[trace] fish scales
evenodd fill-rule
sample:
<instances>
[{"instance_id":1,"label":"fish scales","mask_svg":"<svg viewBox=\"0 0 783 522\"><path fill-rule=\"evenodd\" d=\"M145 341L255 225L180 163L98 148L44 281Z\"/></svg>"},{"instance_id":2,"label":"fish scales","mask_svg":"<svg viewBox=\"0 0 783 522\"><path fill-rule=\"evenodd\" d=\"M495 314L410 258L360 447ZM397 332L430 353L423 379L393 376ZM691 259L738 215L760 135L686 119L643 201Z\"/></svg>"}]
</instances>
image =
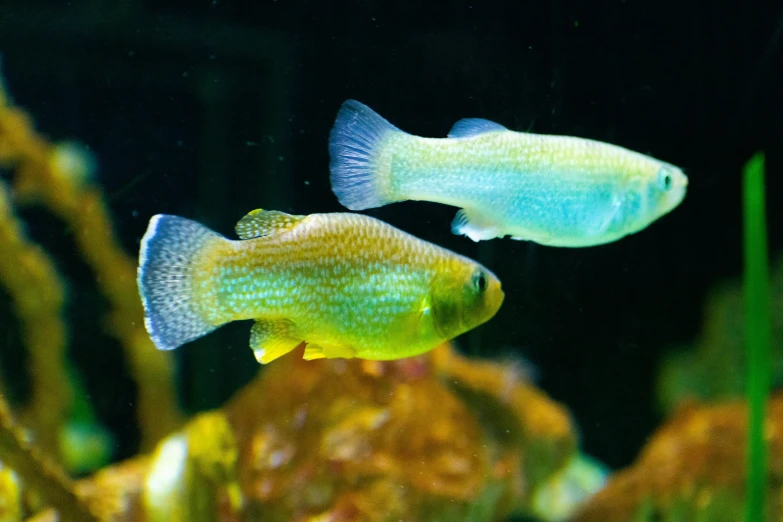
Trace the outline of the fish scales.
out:
<instances>
[{"instance_id":1,"label":"fish scales","mask_svg":"<svg viewBox=\"0 0 783 522\"><path fill-rule=\"evenodd\" d=\"M375 298L378 293L386 294L390 289L398 296L405 296L399 287L413 277L408 272L414 268L423 267L425 278L433 268L428 268L428 248L394 250L380 263L385 244L395 239L376 227L355 227L354 219L349 218L338 224L331 224L326 227L305 223L292 234L263 237L227 245L226 250L232 251L231 256L219 251L206 262L220 266L220 276L212 283L220 289L215 308L226 310L226 321L266 316L285 316L292 313L312 313L314 305L319 304L339 308L344 304L341 298ZM336 287L347 287L354 279L367 280L370 284L357 290L367 294L354 296L336 292ZM245 276L236 275L240 268L251 272Z\"/></svg>"},{"instance_id":2,"label":"fish scales","mask_svg":"<svg viewBox=\"0 0 783 522\"><path fill-rule=\"evenodd\" d=\"M257 320L250 338L257 356L263 363L295 347L301 341L309 342L307 356L356 356L379 359L397 358L424 351L489 319L502 303L502 292L496 277L478 263L416 238L375 219L355 214L319 214L300 216L254 211L237 224L241 235L244 219L258 220L259 227L277 227L273 233L233 242L213 233L192 253L184 279L190 287L185 316L201 318L204 333L225 322L246 319ZM184 316L180 310L167 310L168 303L154 297L171 280L149 274L161 260L151 259L168 243L159 234L182 235L174 227L204 227L171 215L152 219L140 254L139 284L153 339L164 350L187 341L165 329L176 322L168 317ZM482 279L481 292L470 291L479 275ZM168 293L188 294L174 287ZM156 270L162 275L169 267L164 265Z\"/></svg>"}]
</instances>

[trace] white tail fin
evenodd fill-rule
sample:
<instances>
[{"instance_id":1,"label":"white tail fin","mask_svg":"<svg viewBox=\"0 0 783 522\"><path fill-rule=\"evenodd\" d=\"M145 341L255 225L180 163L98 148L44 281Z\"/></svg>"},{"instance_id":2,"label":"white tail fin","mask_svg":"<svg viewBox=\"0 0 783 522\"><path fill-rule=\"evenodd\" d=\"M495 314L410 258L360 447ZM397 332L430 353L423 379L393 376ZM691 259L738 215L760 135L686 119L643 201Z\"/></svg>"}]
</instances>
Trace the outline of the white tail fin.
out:
<instances>
[{"instance_id":1,"label":"white tail fin","mask_svg":"<svg viewBox=\"0 0 783 522\"><path fill-rule=\"evenodd\" d=\"M194 221L170 215L155 215L150 221L148 228L141 242L137 280L145 316L145 326L157 348L163 350L170 350L206 334L220 326L209 323L199 312L194 301L192 282L194 260L197 255L216 241L226 241L223 237Z\"/></svg>"},{"instance_id":2,"label":"white tail fin","mask_svg":"<svg viewBox=\"0 0 783 522\"><path fill-rule=\"evenodd\" d=\"M361 210L385 205L396 200L390 192L390 163L381 161L386 140L390 134L402 132L364 104L354 100L348 100L342 105L330 134L329 146L331 183L333 191L342 205L352 210Z\"/></svg>"}]
</instances>

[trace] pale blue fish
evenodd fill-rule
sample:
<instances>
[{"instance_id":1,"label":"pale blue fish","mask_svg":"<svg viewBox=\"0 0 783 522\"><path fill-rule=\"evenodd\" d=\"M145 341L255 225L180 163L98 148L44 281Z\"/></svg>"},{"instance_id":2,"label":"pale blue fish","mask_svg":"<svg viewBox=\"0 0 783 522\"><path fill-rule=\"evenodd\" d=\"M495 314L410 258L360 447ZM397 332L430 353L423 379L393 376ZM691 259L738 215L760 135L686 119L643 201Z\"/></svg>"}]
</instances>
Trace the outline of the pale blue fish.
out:
<instances>
[{"instance_id":1,"label":"pale blue fish","mask_svg":"<svg viewBox=\"0 0 783 522\"><path fill-rule=\"evenodd\" d=\"M648 156L614 145L578 137L543 135L512 131L496 123L481 119L462 119L453 126L447 138L440 139L415 136L399 130L365 105L350 99L344 103L338 115L330 136L331 180L333 191L343 205L352 210L361 210L406 200L421 200L443 203L461 208L452 225L453 233L465 235L476 241L506 236L552 246L583 247L608 243L643 229L678 205L685 196L688 180L680 168Z\"/></svg>"}]
</instances>

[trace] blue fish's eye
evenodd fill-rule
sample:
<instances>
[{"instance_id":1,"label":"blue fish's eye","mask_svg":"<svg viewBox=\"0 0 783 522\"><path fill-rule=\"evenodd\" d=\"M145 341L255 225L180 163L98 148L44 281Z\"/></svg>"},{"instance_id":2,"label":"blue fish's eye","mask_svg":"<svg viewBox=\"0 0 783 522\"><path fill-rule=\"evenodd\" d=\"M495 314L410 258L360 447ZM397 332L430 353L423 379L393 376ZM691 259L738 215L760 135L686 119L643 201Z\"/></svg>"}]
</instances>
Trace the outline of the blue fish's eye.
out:
<instances>
[{"instance_id":1,"label":"blue fish's eye","mask_svg":"<svg viewBox=\"0 0 783 522\"><path fill-rule=\"evenodd\" d=\"M664 167L658 171L658 183L660 188L664 191L668 191L672 187L673 181L672 174L668 169Z\"/></svg>"},{"instance_id":2,"label":"blue fish's eye","mask_svg":"<svg viewBox=\"0 0 783 522\"><path fill-rule=\"evenodd\" d=\"M473 285L475 289L481 293L485 291L488 285L487 278L485 274L481 271L477 271L473 276Z\"/></svg>"}]
</instances>

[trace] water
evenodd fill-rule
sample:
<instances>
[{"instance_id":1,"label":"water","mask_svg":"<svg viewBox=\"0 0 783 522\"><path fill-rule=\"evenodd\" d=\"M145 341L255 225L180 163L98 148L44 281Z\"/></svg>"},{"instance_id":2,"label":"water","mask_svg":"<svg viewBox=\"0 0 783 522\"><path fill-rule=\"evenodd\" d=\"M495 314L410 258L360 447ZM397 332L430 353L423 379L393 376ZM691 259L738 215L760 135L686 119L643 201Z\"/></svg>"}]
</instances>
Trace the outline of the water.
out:
<instances>
[{"instance_id":1,"label":"water","mask_svg":"<svg viewBox=\"0 0 783 522\"><path fill-rule=\"evenodd\" d=\"M50 143L73 141L66 158L94 165L91 174L23 186L20 165L42 166L34 154L8 157L9 111L0 112L0 177L10 203L5 224L13 217L62 288L62 305L0 232L0 363L3 391L19 424L33 428L35 443L81 478L88 468L124 462L137 454L162 451L156 442L200 413L226 409L274 371L316 379L325 372L363 377L364 396L325 382L323 392L306 396L302 382L279 373L282 389L227 419L192 424L181 433L199 433L209 457L226 457L185 490L196 493L184 501L158 484L163 519L197 516L177 509L223 510L242 520L287 520L277 494L303 501L302 518L339 508L343 520L362 520L362 499L383 499L386 512L407 520L506 519L505 497L515 499L517 516L536 516L531 484L542 484L565 465L575 447L612 472L629 466L687 389L706 400L723 402L743 392L740 278L742 273L741 170L754 151L766 149L769 240L773 260L780 258L783 217L778 144L782 137L780 7L777 3L617 2L604 5L571 1L539 2L302 2L265 1L249 7L235 2L39 2L0 2L1 73L9 96ZM432 358L377 366L353 362L304 365L281 360L261 369L247 346L249 323L233 323L172 353L156 352L144 337L133 278L140 240L152 215L162 212L189 217L229 236L239 218L256 207L300 214L345 211L330 189L327 139L337 111L345 99L362 100L408 133L443 138L457 119L484 117L516 130L599 139L651 155L683 168L691 183L683 204L641 232L605 246L565 250L505 239L474 243L449 231L456 208L426 202L404 202L364 212L416 236L478 260L499 276L507 297L493 320L454 341L456 351L471 358L456 378ZM546 431L559 450L541 454L515 442L514 430L533 429L509 412L510 390L527 390L531 374L536 388L573 422L561 439ZM738 503L709 488L657 513L639 504L634 512L643 520L696 517L697 504L709 521L732 515ZM465 424L436 438L438 409L427 410L428 398L436 395L465 414ZM473 443L529 455L525 461L468 456ZM327 454L338 449L375 466L368 475ZM91 211L91 189L99 189L110 220L105 228ZM264 480L231 475L257 459L264 455ZM299 421L303 430L324 453L307 453L291 432ZM416 465L424 472L445 468L436 486L415 482ZM411 450L415 432L432 428L436 442ZM258 453L222 454L221 436ZM186 465L175 437L169 447L170 469ZM526 478L517 487L491 482L492 470L504 477ZM387 442L357 448L361 429ZM400 440L383 467L375 457L393 440ZM263 424L254 409L274 409L275 421ZM261 430L243 445L240 424ZM469 371L489 361L499 364L485 373ZM772 339L780 340L780 317L775 314ZM439 503L446 497L460 505L451 512ZM100 230L113 231L113 239L95 239ZM446 481L448 473L478 482ZM317 400L325 415L307 410ZM27 517L38 508L19 505ZM57 172L76 172L70 162ZM312 463L310 476L297 466Z\"/></svg>"}]
</instances>

